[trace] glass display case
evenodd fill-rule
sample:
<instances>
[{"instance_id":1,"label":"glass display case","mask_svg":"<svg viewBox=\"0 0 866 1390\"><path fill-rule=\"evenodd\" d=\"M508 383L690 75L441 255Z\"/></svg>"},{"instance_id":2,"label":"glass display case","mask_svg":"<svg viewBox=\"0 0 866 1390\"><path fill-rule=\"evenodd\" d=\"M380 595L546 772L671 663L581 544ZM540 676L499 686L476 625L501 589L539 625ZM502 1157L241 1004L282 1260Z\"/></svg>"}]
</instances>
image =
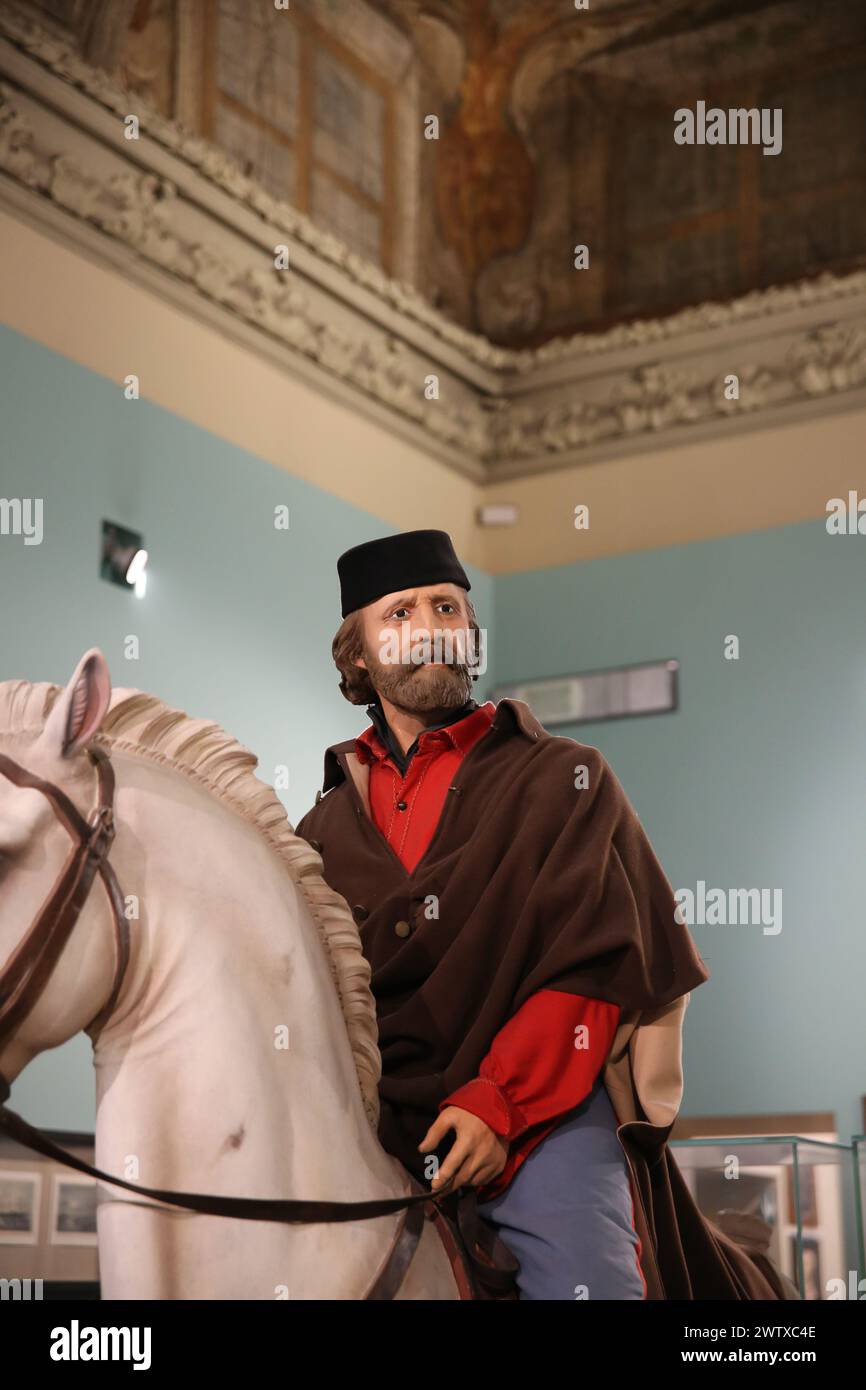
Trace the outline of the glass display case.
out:
<instances>
[{"instance_id":1,"label":"glass display case","mask_svg":"<svg viewBox=\"0 0 866 1390\"><path fill-rule=\"evenodd\" d=\"M855 1174L856 1145L801 1136L748 1136L670 1140L671 1150L700 1210L732 1238L764 1246L764 1251L805 1300L825 1300L856 1297L858 1267L862 1268L863 1224L863 1195L866 1191L866 1153L861 1146L859 1157L859 1189Z\"/></svg>"}]
</instances>

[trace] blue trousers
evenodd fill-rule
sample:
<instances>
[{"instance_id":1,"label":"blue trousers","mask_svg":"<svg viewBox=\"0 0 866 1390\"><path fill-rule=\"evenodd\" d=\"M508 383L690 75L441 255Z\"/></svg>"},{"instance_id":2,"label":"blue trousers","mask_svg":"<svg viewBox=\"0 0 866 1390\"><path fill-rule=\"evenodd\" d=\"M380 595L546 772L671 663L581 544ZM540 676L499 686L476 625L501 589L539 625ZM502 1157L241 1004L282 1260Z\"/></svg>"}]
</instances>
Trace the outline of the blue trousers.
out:
<instances>
[{"instance_id":1,"label":"blue trousers","mask_svg":"<svg viewBox=\"0 0 866 1390\"><path fill-rule=\"evenodd\" d=\"M616 1133L617 1121L607 1092L600 1078L586 1100L566 1115L554 1130L528 1155L503 1193L478 1205L478 1213L493 1226L520 1263L518 1282L521 1300L642 1300L646 1293L637 1255L639 1241L633 1225L632 1197L627 1163Z\"/></svg>"}]
</instances>

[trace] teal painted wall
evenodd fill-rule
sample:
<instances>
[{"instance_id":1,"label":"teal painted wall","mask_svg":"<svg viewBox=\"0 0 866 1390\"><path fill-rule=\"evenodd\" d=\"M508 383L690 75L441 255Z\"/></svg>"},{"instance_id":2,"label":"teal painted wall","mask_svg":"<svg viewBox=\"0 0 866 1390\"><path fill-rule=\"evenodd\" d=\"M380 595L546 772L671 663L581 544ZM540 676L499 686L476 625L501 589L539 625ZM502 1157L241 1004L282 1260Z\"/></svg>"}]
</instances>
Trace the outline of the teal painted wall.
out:
<instances>
[{"instance_id":1,"label":"teal painted wall","mask_svg":"<svg viewBox=\"0 0 866 1390\"><path fill-rule=\"evenodd\" d=\"M265 781L279 764L289 766L290 788L283 798L295 823L309 809L321 780L324 748L363 729L367 720L341 697L329 647L341 620L335 558L347 547L396 530L371 512L361 511L145 401L127 402L117 386L7 329L0 329L0 497L43 497L45 538L40 546L24 546L22 537L0 536L0 677L66 682L86 648L100 646L109 661L114 683L148 690L195 716L213 718L258 755ZM57 1128L93 1129L94 1113L90 1043L83 1037L35 1060L15 1084L14 1103L32 1122ZM98 578L102 518L140 530L152 549L148 590L145 600ZM491 612L493 587L488 576L468 568L480 622ZM132 632L140 638L140 661L124 659L124 638ZM273 529L274 507L290 507L290 531ZM419 498L417 526L428 525L423 498Z\"/></svg>"},{"instance_id":2,"label":"teal painted wall","mask_svg":"<svg viewBox=\"0 0 866 1390\"><path fill-rule=\"evenodd\" d=\"M860 1128L860 1098L866 1091L866 583L866 536L829 537L820 522L498 578L496 588L494 670L499 683L673 657L681 661L680 710L668 715L556 729L600 748L622 781L674 886L765 887L783 890L782 931L773 937L754 926L695 926L692 932L712 978L692 994L686 1025L684 1111L691 1114L833 1110L844 1138ZM740 636L740 660L723 659L725 635Z\"/></svg>"}]
</instances>

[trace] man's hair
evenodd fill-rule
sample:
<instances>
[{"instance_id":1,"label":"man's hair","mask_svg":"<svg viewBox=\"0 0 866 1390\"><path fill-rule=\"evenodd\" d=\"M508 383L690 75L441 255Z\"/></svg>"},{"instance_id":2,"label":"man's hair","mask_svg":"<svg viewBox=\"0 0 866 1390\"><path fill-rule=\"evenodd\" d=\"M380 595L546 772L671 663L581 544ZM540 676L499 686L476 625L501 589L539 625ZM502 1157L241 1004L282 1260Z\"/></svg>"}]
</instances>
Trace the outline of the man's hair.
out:
<instances>
[{"instance_id":1,"label":"man's hair","mask_svg":"<svg viewBox=\"0 0 866 1390\"><path fill-rule=\"evenodd\" d=\"M356 659L363 655L363 624L360 610L355 610L344 619L332 642L332 655L340 674L339 688L345 699L356 705L372 703L378 698L367 670L355 664ZM466 595L465 602L469 616L468 629L476 634L480 632L473 603ZM473 675L472 680L478 680L477 676Z\"/></svg>"}]
</instances>

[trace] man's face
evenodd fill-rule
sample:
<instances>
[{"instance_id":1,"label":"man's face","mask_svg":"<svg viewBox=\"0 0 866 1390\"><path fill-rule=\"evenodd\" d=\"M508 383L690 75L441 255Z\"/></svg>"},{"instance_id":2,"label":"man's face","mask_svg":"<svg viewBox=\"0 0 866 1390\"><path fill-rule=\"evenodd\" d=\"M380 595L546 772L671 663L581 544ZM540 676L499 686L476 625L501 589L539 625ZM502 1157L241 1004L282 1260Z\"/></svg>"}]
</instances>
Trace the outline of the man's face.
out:
<instances>
[{"instance_id":1,"label":"man's face","mask_svg":"<svg viewBox=\"0 0 866 1390\"><path fill-rule=\"evenodd\" d=\"M415 713L458 708L471 696L472 683L468 665L473 649L470 644L469 617L465 591L452 583L438 583L388 594L360 611L363 626L364 652L357 664L365 668L377 693L399 708Z\"/></svg>"}]
</instances>

